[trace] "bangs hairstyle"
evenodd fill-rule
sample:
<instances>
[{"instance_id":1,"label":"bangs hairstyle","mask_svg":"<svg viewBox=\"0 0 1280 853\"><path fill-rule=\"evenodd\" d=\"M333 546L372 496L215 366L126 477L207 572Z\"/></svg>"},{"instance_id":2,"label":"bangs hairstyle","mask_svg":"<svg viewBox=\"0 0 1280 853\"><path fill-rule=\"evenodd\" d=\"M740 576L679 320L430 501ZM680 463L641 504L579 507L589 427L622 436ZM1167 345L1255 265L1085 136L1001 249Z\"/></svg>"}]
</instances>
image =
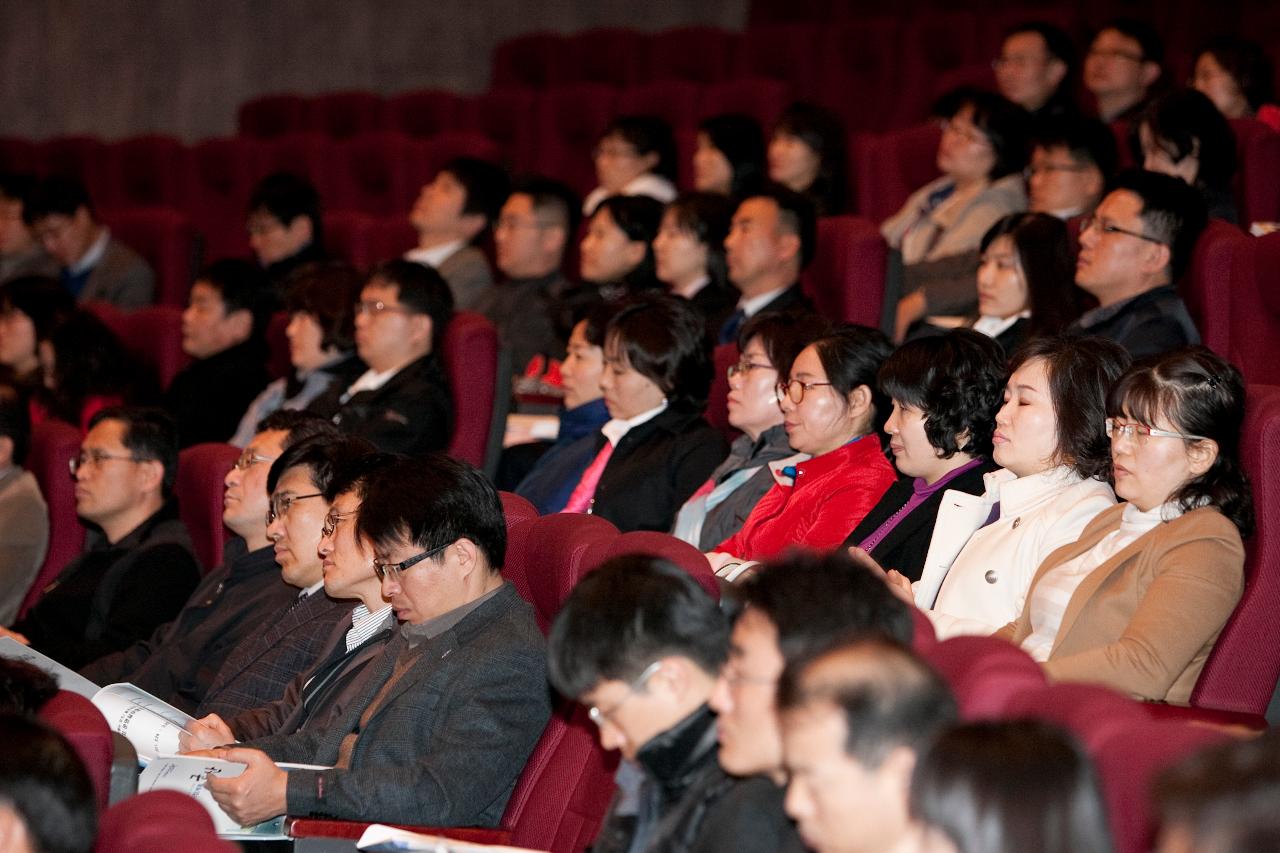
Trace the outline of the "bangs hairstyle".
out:
<instances>
[{"instance_id":1,"label":"bangs hairstyle","mask_svg":"<svg viewBox=\"0 0 1280 853\"><path fill-rule=\"evenodd\" d=\"M1081 293L1075 284L1075 258L1066 224L1055 216L1043 213L1015 213L1001 218L983 236L979 249L983 254L998 237L1007 236L1013 244L1027 292L1027 307L1030 311L1029 336L1058 333L1080 314Z\"/></svg>"},{"instance_id":2,"label":"bangs hairstyle","mask_svg":"<svg viewBox=\"0 0 1280 853\"><path fill-rule=\"evenodd\" d=\"M291 315L304 314L315 320L322 332L321 348L350 352L354 347L354 321L353 306L358 296L363 281L355 268L341 261L319 264L307 264L289 276L285 305L286 312Z\"/></svg>"},{"instance_id":3,"label":"bangs hairstyle","mask_svg":"<svg viewBox=\"0 0 1280 853\"><path fill-rule=\"evenodd\" d=\"M651 663L671 655L689 658L708 675L717 675L727 655L729 624L717 604L689 574L669 561L650 556L626 555L609 560L578 583L553 622L548 638L548 670L551 683L562 696L578 699L608 680L634 682Z\"/></svg>"},{"instance_id":4,"label":"bangs hairstyle","mask_svg":"<svg viewBox=\"0 0 1280 853\"><path fill-rule=\"evenodd\" d=\"M1163 428L1163 421L1174 431L1207 437L1218 445L1217 457L1208 471L1184 484L1172 497L1183 512L1205 505L1213 506L1236 525L1242 537L1250 536L1255 526L1250 484L1239 459L1245 404L1244 381L1238 369L1202 345L1179 349L1135 363L1113 386L1106 402L1109 416L1130 418L1149 427Z\"/></svg>"},{"instance_id":5,"label":"bangs hairstyle","mask_svg":"<svg viewBox=\"0 0 1280 853\"><path fill-rule=\"evenodd\" d=\"M879 387L884 395L923 413L925 434L939 458L948 459L959 451L978 458L991 456L995 414L1000 406L1006 376L1003 351L994 339L968 329L955 329L943 335L922 338L904 343L886 359L878 374ZM962 445L958 437L967 433Z\"/></svg>"},{"instance_id":6,"label":"bangs hairstyle","mask_svg":"<svg viewBox=\"0 0 1280 853\"><path fill-rule=\"evenodd\" d=\"M369 477L355 531L381 550L404 544L427 550L442 548L463 538L472 541L484 556L491 574L500 574L505 557L507 537L505 518L499 496L488 479L471 465L436 452L378 470Z\"/></svg>"},{"instance_id":7,"label":"bangs hairstyle","mask_svg":"<svg viewBox=\"0 0 1280 853\"><path fill-rule=\"evenodd\" d=\"M831 331L830 323L824 318L811 312L770 311L766 309L745 321L739 331L738 340L739 353L744 352L753 339L759 338L769 360L780 377L787 376L796 357L803 349Z\"/></svg>"},{"instance_id":8,"label":"bangs hairstyle","mask_svg":"<svg viewBox=\"0 0 1280 853\"><path fill-rule=\"evenodd\" d=\"M746 115L730 113L713 116L703 120L698 127L699 132L705 134L711 145L723 155L730 165L732 173L730 196L740 198L757 189L764 179L767 172L765 140L760 125L754 118Z\"/></svg>"},{"instance_id":9,"label":"bangs hairstyle","mask_svg":"<svg viewBox=\"0 0 1280 853\"><path fill-rule=\"evenodd\" d=\"M664 208L661 202L646 196L633 196L613 195L602 200L592 215L593 220L606 210L614 224L630 242L641 242L644 246L644 255L638 264L623 276L623 282L632 293L657 285L656 274L656 264L652 243L659 229Z\"/></svg>"},{"instance_id":10,"label":"bangs hairstyle","mask_svg":"<svg viewBox=\"0 0 1280 853\"><path fill-rule=\"evenodd\" d=\"M705 406L710 387L713 370L706 339L705 323L699 311L682 298L664 295L643 298L625 306L609 321L605 336L605 349L615 349L615 357L656 384L671 405L682 404L699 408Z\"/></svg>"},{"instance_id":11,"label":"bangs hairstyle","mask_svg":"<svg viewBox=\"0 0 1280 853\"><path fill-rule=\"evenodd\" d=\"M734 205L727 197L711 193L692 192L682 194L670 203L665 211L672 215L678 229L694 237L705 249L707 254L705 270L712 286L721 287L728 285L728 274L724 241L728 234Z\"/></svg>"},{"instance_id":12,"label":"bangs hairstyle","mask_svg":"<svg viewBox=\"0 0 1280 853\"><path fill-rule=\"evenodd\" d=\"M860 386L866 386L872 394L872 423L868 432L879 439L891 408L891 401L880 389L877 377L879 369L893 351L892 344L880 330L860 325L847 324L836 327L834 331L812 343L833 390L841 397L843 407L848 408L847 395Z\"/></svg>"},{"instance_id":13,"label":"bangs hairstyle","mask_svg":"<svg viewBox=\"0 0 1280 853\"><path fill-rule=\"evenodd\" d=\"M1204 54L1210 54L1223 70L1231 76L1241 91L1251 110L1256 111L1265 104L1271 103L1274 97L1274 78L1273 65L1264 50L1256 43L1228 35L1215 38L1207 43L1196 56L1196 62Z\"/></svg>"},{"instance_id":14,"label":"bangs hairstyle","mask_svg":"<svg viewBox=\"0 0 1280 853\"><path fill-rule=\"evenodd\" d=\"M820 162L813 184L805 191L820 209L821 215L835 215L843 212L845 204L847 158L845 129L840 119L831 112L811 103L799 102L790 105L780 117L774 131L775 136L781 134L798 139L814 152Z\"/></svg>"},{"instance_id":15,"label":"bangs hairstyle","mask_svg":"<svg viewBox=\"0 0 1280 853\"><path fill-rule=\"evenodd\" d=\"M972 109L972 123L990 143L995 156L993 165L988 179L993 181L1011 174L1022 172L1027 163L1032 123L1031 115L1020 106L995 93L977 89L966 89L951 100L953 111L946 118L952 119L967 106Z\"/></svg>"},{"instance_id":16,"label":"bangs hairstyle","mask_svg":"<svg viewBox=\"0 0 1280 853\"><path fill-rule=\"evenodd\" d=\"M641 157L651 154L658 154L658 161L650 172L665 178L674 184L677 176L677 159L675 139L671 126L661 118L648 115L617 116L606 127L600 138L601 141L613 137L620 138L633 147Z\"/></svg>"},{"instance_id":17,"label":"bangs hairstyle","mask_svg":"<svg viewBox=\"0 0 1280 853\"><path fill-rule=\"evenodd\" d=\"M1049 336L1031 339L1016 350L1009 366L1010 375L1032 360L1042 360L1047 377L1057 433L1056 462L1072 469L1079 477L1106 480L1111 472L1110 442L1105 433L1106 404L1108 392L1129 365L1130 357L1126 350L1110 340L1089 336Z\"/></svg>"},{"instance_id":18,"label":"bangs hairstyle","mask_svg":"<svg viewBox=\"0 0 1280 853\"><path fill-rule=\"evenodd\" d=\"M1207 96L1192 88L1168 92L1151 102L1130 131L1130 144L1135 162L1143 162L1141 127L1146 126L1154 145L1177 164L1194 155L1198 162L1195 186L1218 193L1229 193L1237 164L1237 148L1235 135L1227 120Z\"/></svg>"}]
</instances>

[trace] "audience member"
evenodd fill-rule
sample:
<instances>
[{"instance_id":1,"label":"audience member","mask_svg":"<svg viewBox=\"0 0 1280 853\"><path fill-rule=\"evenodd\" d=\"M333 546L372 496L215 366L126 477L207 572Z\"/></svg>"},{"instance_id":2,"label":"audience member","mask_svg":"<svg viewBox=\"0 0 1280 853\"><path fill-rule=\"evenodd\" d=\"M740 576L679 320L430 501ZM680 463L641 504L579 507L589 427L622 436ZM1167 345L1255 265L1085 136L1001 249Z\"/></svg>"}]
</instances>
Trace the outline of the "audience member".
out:
<instances>
[{"instance_id":1,"label":"audience member","mask_svg":"<svg viewBox=\"0 0 1280 853\"><path fill-rule=\"evenodd\" d=\"M1238 217L1232 182L1236 169L1236 139L1228 122L1207 97L1194 89L1172 91L1152 100L1137 120L1136 131L1130 135L1135 160L1140 160L1146 169L1178 178L1195 187L1204 195L1210 216L1234 223Z\"/></svg>"},{"instance_id":2,"label":"audience member","mask_svg":"<svg viewBox=\"0 0 1280 853\"><path fill-rule=\"evenodd\" d=\"M1186 705L1205 662L1244 590L1244 538L1252 532L1253 515L1249 484L1239 461L1239 439L1244 417L1244 382L1238 370L1208 350L1200 347L1173 351L1133 365L1113 387L1107 399L1108 429L1116 496L1127 501L1101 513L1085 527L1078 540L1054 553L1036 571L1019 618L998 632L1044 663L1048 675L1056 680L1097 682L1145 700Z\"/></svg>"},{"instance_id":3,"label":"audience member","mask_svg":"<svg viewBox=\"0 0 1280 853\"><path fill-rule=\"evenodd\" d=\"M657 279L652 243L657 234L663 211L662 204L647 196L609 196L598 202L580 245L580 275L584 283L592 284L598 292L596 298L609 302L616 302L647 291L665 289Z\"/></svg>"},{"instance_id":4,"label":"audience member","mask_svg":"<svg viewBox=\"0 0 1280 853\"><path fill-rule=\"evenodd\" d=\"M1022 107L1038 120L1067 118L1074 120L1077 112L1072 91L1076 59L1076 49L1070 37L1059 27L1043 21L1029 21L1015 25L1006 31L999 55L992 63L999 92L1010 101Z\"/></svg>"},{"instance_id":5,"label":"audience member","mask_svg":"<svg viewBox=\"0 0 1280 853\"><path fill-rule=\"evenodd\" d=\"M775 126L768 145L768 173L771 180L807 197L818 216L834 216L845 212L847 157L845 145L845 131L840 119L830 112L811 103L797 102L789 106L782 114Z\"/></svg>"},{"instance_id":6,"label":"audience member","mask_svg":"<svg viewBox=\"0 0 1280 853\"><path fill-rule=\"evenodd\" d=\"M1115 171L1117 160L1115 135L1108 126L1095 119L1076 116L1069 119L1046 120L1037 124L1032 139L1032 151L1027 173L1029 211L1050 214L1064 220L1092 212L1100 201L1107 183Z\"/></svg>"},{"instance_id":7,"label":"audience member","mask_svg":"<svg viewBox=\"0 0 1280 853\"><path fill-rule=\"evenodd\" d=\"M226 259L209 264L199 275L192 286L182 320L182 348L193 361L174 376L164 396L164 406L176 419L181 447L204 442L227 442L236 431L241 415L270 379L266 371L267 350L264 337L267 318L268 284L262 273L246 260Z\"/></svg>"},{"instance_id":8,"label":"audience member","mask_svg":"<svg viewBox=\"0 0 1280 853\"><path fill-rule=\"evenodd\" d=\"M911 325L929 315L953 315L971 312L976 298L974 272L980 239L995 221L1008 214L1026 209L1026 196L1022 178L1031 120L1025 110L996 95L975 90L964 94L955 104L955 113L945 120L936 163L943 175L916 191L898 212L884 222L880 230L892 249L900 251L903 267L902 295L896 311L895 340L901 340Z\"/></svg>"},{"instance_id":9,"label":"audience member","mask_svg":"<svg viewBox=\"0 0 1280 853\"><path fill-rule=\"evenodd\" d=\"M729 455L678 512L673 534L707 552L739 530L761 497L774 486L774 468L786 463L808 460L808 454L793 452L783 421L783 415L777 401L776 387L781 376L788 374L798 352L830 331L826 321L811 313L794 316L767 311L745 322L739 334L740 361L728 367L727 411L729 424L743 433L732 444Z\"/></svg>"},{"instance_id":10,"label":"audience member","mask_svg":"<svg viewBox=\"0 0 1280 853\"><path fill-rule=\"evenodd\" d=\"M288 172L276 172L265 177L256 185L250 196L246 226L252 251L281 298L290 274L304 264L326 261L320 199L315 187L308 180Z\"/></svg>"},{"instance_id":11,"label":"audience member","mask_svg":"<svg viewBox=\"0 0 1280 853\"><path fill-rule=\"evenodd\" d=\"M725 441L703 418L712 374L701 316L686 302L672 296L650 297L625 306L608 323L603 347L604 365L600 387L611 418L591 440L595 455L571 492L563 511L593 513L613 523L621 530L670 530L677 511L725 456Z\"/></svg>"},{"instance_id":12,"label":"audience member","mask_svg":"<svg viewBox=\"0 0 1280 853\"><path fill-rule=\"evenodd\" d=\"M617 797L592 848L598 852L669 849L775 851L794 845L794 830L783 813L776 782L751 770L741 778L730 777L717 760L715 715L707 705L726 655L728 625L716 603L696 581L676 565L652 557L630 556L613 559L584 578L572 592L554 621L549 638L550 678L559 693L587 705L603 746L638 764L642 777L635 816L626 813Z\"/></svg>"},{"instance_id":13,"label":"audience member","mask_svg":"<svg viewBox=\"0 0 1280 853\"><path fill-rule=\"evenodd\" d=\"M24 210L36 186L36 181L32 176L12 173L0 173L0 284L19 277L34 275L48 277L58 277L59 265L43 248L29 224L24 221Z\"/></svg>"},{"instance_id":14,"label":"audience member","mask_svg":"<svg viewBox=\"0 0 1280 853\"><path fill-rule=\"evenodd\" d=\"M355 307L355 336L357 352L369 369L346 388L337 383L310 404L307 409L331 418L344 431L365 438L384 451L417 454L446 448L452 435L453 406L447 378L437 354L453 312L452 296L447 284L436 270L409 261L393 260L376 266L360 293L360 300Z\"/></svg>"},{"instance_id":15,"label":"audience member","mask_svg":"<svg viewBox=\"0 0 1280 853\"><path fill-rule=\"evenodd\" d=\"M1084 60L1083 73L1085 86L1094 97L1098 118L1107 123L1132 121L1141 111L1153 88L1161 78L1164 49L1159 37L1148 23L1129 18L1115 18L1102 25L1093 39Z\"/></svg>"},{"instance_id":16,"label":"audience member","mask_svg":"<svg viewBox=\"0 0 1280 853\"><path fill-rule=\"evenodd\" d=\"M90 777L75 749L63 735L38 720L16 715L1 715L0 720L0 739L6 746L0 753L0 849L17 853L89 853L93 850L97 824L96 794Z\"/></svg>"},{"instance_id":17,"label":"audience member","mask_svg":"<svg viewBox=\"0 0 1280 853\"><path fill-rule=\"evenodd\" d=\"M176 614L199 580L200 570L187 529L179 518L172 492L177 473L178 455L176 427L165 413L153 409L118 407L104 409L94 416L77 456L71 460L71 473L75 480L76 512L90 526L84 553L67 564L33 607L4 634L29 645L73 669L150 635L155 628Z\"/></svg>"},{"instance_id":18,"label":"audience member","mask_svg":"<svg viewBox=\"0 0 1280 853\"><path fill-rule=\"evenodd\" d=\"M762 131L758 122L750 116L732 113L709 117L699 123L692 163L694 188L700 192L715 193L735 198L742 198L759 189L766 173L766 150Z\"/></svg>"},{"instance_id":19,"label":"audience member","mask_svg":"<svg viewBox=\"0 0 1280 853\"><path fill-rule=\"evenodd\" d=\"M11 280L0 286L0 363L6 374L6 379L28 395L43 386L43 374L40 361L38 344L40 340L47 340L54 326L74 309L75 303L66 291L55 279L33 276L28 276Z\"/></svg>"},{"instance_id":20,"label":"audience member","mask_svg":"<svg viewBox=\"0 0 1280 853\"><path fill-rule=\"evenodd\" d=\"M732 311L737 300L737 292L728 281L724 244L734 209L731 200L721 195L700 192L679 195L666 209L652 246L656 265L656 276L675 295L690 301L706 318L709 340L716 340L720 328Z\"/></svg>"},{"instance_id":21,"label":"audience member","mask_svg":"<svg viewBox=\"0 0 1280 853\"><path fill-rule=\"evenodd\" d=\"M419 235L417 247L405 254L405 259L435 268L450 286L457 310L474 310L484 294L494 283L488 259L476 244L486 235L497 219L510 190L509 178L501 167L475 157L457 157L445 163L430 183L424 185L409 215L409 220Z\"/></svg>"},{"instance_id":22,"label":"audience member","mask_svg":"<svg viewBox=\"0 0 1280 853\"><path fill-rule=\"evenodd\" d=\"M583 215L592 216L603 199L616 195L649 197L662 204L670 202L676 195L677 156L672 128L657 116L616 116L604 129L593 153L598 186L589 193L583 204Z\"/></svg>"},{"instance_id":23,"label":"audience member","mask_svg":"<svg viewBox=\"0 0 1280 853\"><path fill-rule=\"evenodd\" d=\"M32 426L37 427L50 417L77 426L84 434L94 414L109 406L154 401L153 381L111 330L91 312L76 308L59 319L37 344L44 384L30 399Z\"/></svg>"},{"instance_id":24,"label":"audience member","mask_svg":"<svg viewBox=\"0 0 1280 853\"><path fill-rule=\"evenodd\" d=\"M589 312L574 327L560 371L564 393L564 406L559 416L559 427L556 439L539 457L513 490L527 499L544 515L562 510L583 473L597 453L595 437L611 416L603 398L601 383L604 370L604 346L606 327L616 310L612 306L601 305Z\"/></svg>"},{"instance_id":25,"label":"audience member","mask_svg":"<svg viewBox=\"0 0 1280 853\"><path fill-rule=\"evenodd\" d=\"M892 409L884 427L898 472L902 475L845 539L844 546L859 547L880 564L894 569L909 579L917 581L930 561L936 521L944 501L954 500L958 494L982 495L985 476L996 468L991 461L993 424L1005 378L1003 353L989 338L968 330L954 330L943 335L924 338L903 344L887 358L876 376L881 393L892 401Z\"/></svg>"},{"instance_id":26,"label":"audience member","mask_svg":"<svg viewBox=\"0 0 1280 853\"><path fill-rule=\"evenodd\" d=\"M154 297L155 277L151 268L137 253L111 236L110 230L97 219L96 212L85 188L77 179L52 175L41 182L23 205L23 220L38 237L45 250L60 266L60 279L64 288L80 301L104 301L121 308L134 308L150 304Z\"/></svg>"},{"instance_id":27,"label":"audience member","mask_svg":"<svg viewBox=\"0 0 1280 853\"><path fill-rule=\"evenodd\" d=\"M0 715L15 714L28 717L35 716L59 691L58 681L53 675L24 660L0 656Z\"/></svg>"},{"instance_id":28,"label":"audience member","mask_svg":"<svg viewBox=\"0 0 1280 853\"><path fill-rule=\"evenodd\" d=\"M1156 173L1133 170L1119 176L1095 213L1081 222L1080 251L1076 269L1076 283L1099 301L1099 306L1083 314L1068 330L1116 341L1136 358L1199 342L1199 335L1175 286L1188 267L1195 243L1206 224L1206 205L1201 195L1181 180Z\"/></svg>"},{"instance_id":29,"label":"audience member","mask_svg":"<svg viewBox=\"0 0 1280 853\"><path fill-rule=\"evenodd\" d=\"M26 405L16 388L0 384L0 625L9 625L14 621L23 600L45 558L49 537L48 511L38 483L31 473L23 469L30 441L30 423Z\"/></svg>"},{"instance_id":30,"label":"audience member","mask_svg":"<svg viewBox=\"0 0 1280 853\"><path fill-rule=\"evenodd\" d=\"M248 444L262 419L279 410L302 410L335 385L347 388L366 368L354 352L353 305L361 283L358 272L344 262L305 265L291 276L285 301L288 323L284 329L292 373L270 382L248 406L229 443L241 448Z\"/></svg>"},{"instance_id":31,"label":"audience member","mask_svg":"<svg viewBox=\"0 0 1280 853\"><path fill-rule=\"evenodd\" d=\"M910 835L908 804L911 777L919 757L938 733L956 719L956 704L941 679L907 648L885 639L863 638L826 653L807 663L797 659L783 671L778 690L784 761L789 777L785 804L787 813L796 820L806 846L817 853L876 853L897 849Z\"/></svg>"},{"instance_id":32,"label":"audience member","mask_svg":"<svg viewBox=\"0 0 1280 853\"><path fill-rule=\"evenodd\" d=\"M911 586L898 572L888 574L904 596L913 588L915 604L925 610L940 638L966 634L990 634L1021 614L1032 577L1047 555L1076 540L1090 520L1115 503L1114 493L1105 480L1110 472L1110 457L1104 430L1106 394L1129 363L1124 350L1102 339L1046 337L1031 340L1013 355L1002 408L996 413L993 458L1003 468L985 476L985 494L978 499L956 492L938 514L932 550L920 580Z\"/></svg>"},{"instance_id":33,"label":"audience member","mask_svg":"<svg viewBox=\"0 0 1280 853\"><path fill-rule=\"evenodd\" d=\"M511 353L511 366L518 374L538 356L549 359L563 351L573 326L576 300L595 298L595 287L578 287L568 281L562 271L565 255L578 230L579 202L576 195L563 183L533 176L516 183L493 227L497 266L506 279L483 293L474 307L495 325L503 346Z\"/></svg>"},{"instance_id":34,"label":"audience member","mask_svg":"<svg viewBox=\"0 0 1280 853\"><path fill-rule=\"evenodd\" d=\"M1280 107L1276 107L1273 84L1274 74L1272 64L1266 53L1258 44L1234 36L1224 35L1210 40L1196 57L1191 85L1209 98L1227 119L1256 118L1280 132Z\"/></svg>"},{"instance_id":35,"label":"audience member","mask_svg":"<svg viewBox=\"0 0 1280 853\"><path fill-rule=\"evenodd\" d=\"M911 782L909 804L913 826L910 842L902 848L907 853L942 853L962 850L968 853L999 853L1034 850L1043 853L1111 853L1112 848L1100 784L1092 762L1071 733L1054 725L1032 720L970 722L942 732L918 759Z\"/></svg>"},{"instance_id":36,"label":"audience member","mask_svg":"<svg viewBox=\"0 0 1280 853\"><path fill-rule=\"evenodd\" d=\"M716 546L707 559L720 575L734 581L754 561L775 557L792 545L820 551L838 545L875 505L895 480L895 471L887 461L878 435L889 415L890 403L879 391L875 375L893 348L880 331L848 324L806 346L793 360L788 379L777 383L777 397L791 447L812 457L807 461L772 470L774 484L751 511L739 531Z\"/></svg>"},{"instance_id":37,"label":"audience member","mask_svg":"<svg viewBox=\"0 0 1280 853\"><path fill-rule=\"evenodd\" d=\"M481 473L460 462L435 454L381 471L368 482L354 533L373 543L385 596L404 625L369 668L363 691L329 726L249 741L244 748L214 751L218 756L248 765L241 776L207 782L215 799L235 819L247 825L282 813L437 826L497 826L519 775L549 717L545 646L532 609L500 575L506 548L506 528L499 496ZM280 770L272 760L331 765L331 769ZM328 527L342 523L330 511Z\"/></svg>"},{"instance_id":38,"label":"audience member","mask_svg":"<svg viewBox=\"0 0 1280 853\"><path fill-rule=\"evenodd\" d=\"M154 630L148 638L82 666L80 674L100 684L130 682L187 713L193 712L209 691L223 664L239 643L255 633L275 631L274 619L298 599L294 573L287 569L282 583L281 566L290 562L280 548L280 566L264 521L269 508L268 462L311 439L323 443L337 436L336 428L320 418L298 412L276 412L260 423L245 452L224 479L223 522L235 535L225 545L222 564L204 576L177 616Z\"/></svg>"},{"instance_id":39,"label":"audience member","mask_svg":"<svg viewBox=\"0 0 1280 853\"><path fill-rule=\"evenodd\" d=\"M802 291L799 282L800 273L811 261L816 250L816 221L813 206L804 196L777 184L770 184L740 202L732 218L729 233L724 242L729 279L739 293L737 307L720 328L718 343L736 342L742 323L762 311L804 311L812 309L812 304Z\"/></svg>"}]
</instances>

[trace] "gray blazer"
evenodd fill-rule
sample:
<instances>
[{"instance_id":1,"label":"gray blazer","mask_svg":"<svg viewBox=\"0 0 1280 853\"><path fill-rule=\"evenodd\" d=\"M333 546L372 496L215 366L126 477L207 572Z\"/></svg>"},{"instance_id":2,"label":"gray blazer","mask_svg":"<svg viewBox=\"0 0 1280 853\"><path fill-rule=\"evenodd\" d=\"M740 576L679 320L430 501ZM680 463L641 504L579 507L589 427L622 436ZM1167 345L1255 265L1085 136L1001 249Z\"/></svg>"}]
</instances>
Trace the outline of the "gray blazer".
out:
<instances>
[{"instance_id":1,"label":"gray blazer","mask_svg":"<svg viewBox=\"0 0 1280 853\"><path fill-rule=\"evenodd\" d=\"M20 605L45 558L49 533L47 507L34 476L19 467L0 477L0 625L10 626L17 616Z\"/></svg>"},{"instance_id":2,"label":"gray blazer","mask_svg":"<svg viewBox=\"0 0 1280 853\"><path fill-rule=\"evenodd\" d=\"M492 273L487 259L483 252L475 246L467 245L452 254L441 263L437 270L449 285L454 298L455 310L462 311L474 311L483 295L493 284Z\"/></svg>"},{"instance_id":3,"label":"gray blazer","mask_svg":"<svg viewBox=\"0 0 1280 853\"><path fill-rule=\"evenodd\" d=\"M147 262L135 252L112 237L108 242L103 257L90 273L85 285L78 297L80 301L94 300L108 302L120 308L135 308L153 304L155 292L155 276Z\"/></svg>"},{"instance_id":4,"label":"gray blazer","mask_svg":"<svg viewBox=\"0 0 1280 853\"><path fill-rule=\"evenodd\" d=\"M408 824L447 826L496 826L525 764L550 716L550 698L547 684L545 643L531 608L508 583L451 629L426 642L414 665L392 688L361 730L360 718L392 674L397 659L408 642L398 633L371 667L365 693L329 728L253 740L244 745L261 749L277 761L333 765L346 735L359 731L347 769L289 771L287 805L289 814Z\"/></svg>"}]
</instances>

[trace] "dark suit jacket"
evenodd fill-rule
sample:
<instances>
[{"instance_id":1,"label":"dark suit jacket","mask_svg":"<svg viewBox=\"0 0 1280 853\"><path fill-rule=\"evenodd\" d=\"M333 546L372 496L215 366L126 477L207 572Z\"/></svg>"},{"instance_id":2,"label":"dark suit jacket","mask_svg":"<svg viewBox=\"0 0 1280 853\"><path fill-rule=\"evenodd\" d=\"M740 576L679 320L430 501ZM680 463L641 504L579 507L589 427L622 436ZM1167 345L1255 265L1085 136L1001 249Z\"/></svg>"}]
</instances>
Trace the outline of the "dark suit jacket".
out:
<instances>
[{"instance_id":1,"label":"dark suit jacket","mask_svg":"<svg viewBox=\"0 0 1280 853\"><path fill-rule=\"evenodd\" d=\"M206 358L196 360L173 377L164 399L165 408L175 417L179 430L180 446L186 447L203 442L226 442L233 436L244 412L270 380L266 370L267 351L264 344L257 340L248 340Z\"/></svg>"},{"instance_id":2,"label":"dark suit jacket","mask_svg":"<svg viewBox=\"0 0 1280 853\"><path fill-rule=\"evenodd\" d=\"M452 433L453 408L447 379L436 356L428 354L404 367L378 390L358 392L343 404L341 400L347 387L332 387L306 408L333 420L345 432L365 438L384 451L415 455L447 449Z\"/></svg>"},{"instance_id":3,"label":"dark suit jacket","mask_svg":"<svg viewBox=\"0 0 1280 853\"><path fill-rule=\"evenodd\" d=\"M955 490L981 496L985 491L983 475L999 467L988 460L982 464L961 474L936 491L904 518L870 551L870 555L886 569L895 569L913 581L919 580L928 551L939 509L946 491ZM895 482L846 539L842 547L856 546L899 510L912 497L914 478L904 477Z\"/></svg>"},{"instance_id":4,"label":"dark suit jacket","mask_svg":"<svg viewBox=\"0 0 1280 853\"><path fill-rule=\"evenodd\" d=\"M482 251L475 246L467 245L447 257L436 269L449 286L454 298L455 311L474 311L484 293L493 286L492 273L488 260Z\"/></svg>"},{"instance_id":5,"label":"dark suit jacket","mask_svg":"<svg viewBox=\"0 0 1280 853\"><path fill-rule=\"evenodd\" d=\"M389 691L359 733L347 768L318 771L301 770L289 772L287 802L289 814L442 826L497 826L518 778L551 713L544 642L532 610L508 583L451 629L424 643L410 669ZM248 742L278 761L334 764L345 736L357 730L361 716L389 678L408 641L399 633L374 663L365 694L329 727Z\"/></svg>"},{"instance_id":6,"label":"dark suit jacket","mask_svg":"<svg viewBox=\"0 0 1280 853\"><path fill-rule=\"evenodd\" d=\"M700 410L676 403L651 420L630 430L617 445L598 483L590 511L613 523L623 532L638 530L669 531L680 507L706 480L727 455L728 447L722 435L706 423ZM597 432L595 448L598 453L607 439Z\"/></svg>"},{"instance_id":7,"label":"dark suit jacket","mask_svg":"<svg viewBox=\"0 0 1280 853\"><path fill-rule=\"evenodd\" d=\"M155 280L154 273L146 261L134 251L113 238L109 238L103 258L93 267L85 284L78 296L79 301L93 300L109 302L120 308L132 308L150 305L154 302Z\"/></svg>"},{"instance_id":8,"label":"dark suit jacket","mask_svg":"<svg viewBox=\"0 0 1280 853\"><path fill-rule=\"evenodd\" d=\"M1134 359L1162 353L1185 345L1200 343L1200 337L1183 301L1172 285L1165 285L1148 291L1119 304L1091 310L1068 327L1068 333L1100 336L1116 342L1126 349Z\"/></svg>"},{"instance_id":9,"label":"dark suit jacket","mask_svg":"<svg viewBox=\"0 0 1280 853\"><path fill-rule=\"evenodd\" d=\"M329 598L322 589L300 600L295 598L262 621L259 632L250 634L232 650L197 709L196 717L217 713L225 720L281 697L286 687L295 676L315 664L335 624L348 618L353 606L350 602L339 602Z\"/></svg>"},{"instance_id":10,"label":"dark suit jacket","mask_svg":"<svg viewBox=\"0 0 1280 853\"><path fill-rule=\"evenodd\" d=\"M190 714L197 707L233 648L250 633L261 629L268 617L294 600L298 591L282 581L271 546L248 552L243 540L235 537L228 545L223 566L207 575L175 618L156 629L150 638L99 659L82 668L81 674L100 684L128 681Z\"/></svg>"}]
</instances>

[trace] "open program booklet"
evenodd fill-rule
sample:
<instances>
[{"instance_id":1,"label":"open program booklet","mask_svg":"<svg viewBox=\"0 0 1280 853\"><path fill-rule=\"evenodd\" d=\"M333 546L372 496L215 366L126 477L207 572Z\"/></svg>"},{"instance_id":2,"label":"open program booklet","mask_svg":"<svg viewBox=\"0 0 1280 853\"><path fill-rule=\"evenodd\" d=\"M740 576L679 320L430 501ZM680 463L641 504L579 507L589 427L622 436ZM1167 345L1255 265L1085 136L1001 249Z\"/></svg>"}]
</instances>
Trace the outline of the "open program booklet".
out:
<instances>
[{"instance_id":1,"label":"open program booklet","mask_svg":"<svg viewBox=\"0 0 1280 853\"><path fill-rule=\"evenodd\" d=\"M537 853L528 849L508 846L477 844L440 836L415 833L380 824L368 826L357 842L357 849L374 853L394 853L398 851L427 851L431 853Z\"/></svg>"}]
</instances>

